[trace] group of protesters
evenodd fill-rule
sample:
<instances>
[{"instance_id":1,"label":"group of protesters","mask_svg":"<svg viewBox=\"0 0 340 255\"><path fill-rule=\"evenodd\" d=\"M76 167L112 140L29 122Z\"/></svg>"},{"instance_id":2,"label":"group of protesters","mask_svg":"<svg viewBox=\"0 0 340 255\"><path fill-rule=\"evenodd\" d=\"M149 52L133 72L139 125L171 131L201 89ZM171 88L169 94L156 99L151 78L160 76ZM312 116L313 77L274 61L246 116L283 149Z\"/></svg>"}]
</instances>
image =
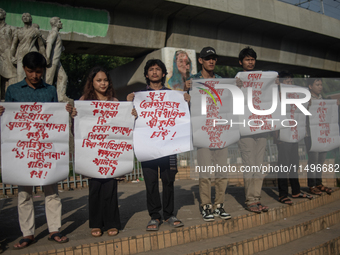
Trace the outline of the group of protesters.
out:
<instances>
[{"instance_id":1,"label":"group of protesters","mask_svg":"<svg viewBox=\"0 0 340 255\"><path fill-rule=\"evenodd\" d=\"M163 221L174 228L183 227L183 222L174 215L174 183L177 170L177 159L175 154L152 160L142 162L142 167L146 189L146 202L148 211L151 218L146 227L146 231L157 231ZM118 205L117 187L119 179L115 178L101 179L92 177L89 181L89 226L93 237L100 237L105 230L110 237L118 234L121 227ZM58 102L56 88L44 82L43 78L46 67L46 60L39 52L30 52L24 56L22 65L26 75L23 80L8 87L5 98L5 102ZM214 200L211 193L212 183L212 175L201 173L199 180L199 189L201 213L204 221L214 221L215 216L226 220L231 218L230 214L225 211L225 194L228 180L225 176L217 174L214 178L215 186L215 193ZM301 192L297 173L280 173L278 184L279 192L279 201L285 204L293 204L288 195L288 178L292 187L292 198L302 198L313 199L311 195L319 195L323 192L332 193L332 189L322 185L321 173L308 173L309 194ZM18 197L18 206L19 222L23 237L13 248L20 249L27 247L36 241L34 237L35 224L34 219L34 210L32 196L32 186L19 186ZM46 215L49 234L48 239L59 243L69 242L68 238L60 233L62 207L57 184L44 185ZM117 101L110 76L106 70L100 67L95 67L90 71L82 96L79 100L90 100ZM262 165L267 141L267 133L242 136L238 143L242 159L242 165L247 166ZM201 71L187 78L184 88L184 100L190 104L190 90L193 80L223 78L214 72L218 57L214 47L205 47L200 51L198 61L201 66ZM263 178L256 173L244 173L245 199L246 209L255 213L267 212L269 207L261 203L261 194ZM147 83L145 91L171 90L165 86L167 71L163 62L158 59L150 59L144 67L144 75ZM197 164L203 166L213 164L228 165L228 147L215 149L207 148L197 148ZM278 164L287 165L299 165L298 148L298 143L279 142L277 132L273 132L279 150ZM239 54L239 64L245 72L254 71L257 57L255 50L247 46ZM307 132L305 140L308 153L308 164L322 164L325 159L325 153L310 152L311 144L310 133ZM321 79L313 79L308 85L313 99L321 99L322 85ZM285 84L292 84L292 75L286 72L280 72L279 81ZM67 103L66 109L72 118L77 117L77 109ZM162 183L163 190L161 199L159 189L159 173ZM131 93L127 95L127 101L133 101L135 94ZM237 86L243 87L242 81L236 76ZM134 108L131 114L138 118L137 112ZM0 115L5 111L4 107L0 106Z\"/></svg>"},{"instance_id":2,"label":"group of protesters","mask_svg":"<svg viewBox=\"0 0 340 255\"><path fill-rule=\"evenodd\" d=\"M227 184L227 179L225 173L221 172L215 172L215 198L213 204L211 193L211 173L207 172L200 172L199 185L199 189L201 204L201 210L202 216L205 221L213 221L216 216L225 219L231 218L230 214L226 213L223 206ZM288 196L288 179L292 189L292 198L303 198L312 199L314 195L321 195L323 191L328 194L332 194L332 189L323 185L321 176L322 172L314 171L308 171L307 176L310 195L301 191L297 171L291 171L287 172L278 172L279 202L290 205L294 202ZM238 145L241 153L242 163L243 166L262 166L267 143L268 133L260 133L251 135L241 136ZM245 197L245 209L255 213L267 212L269 208L261 203L261 193L263 181L263 173L260 171L248 172L243 173L244 177ZM193 75L186 81L185 90L189 89L192 85L192 80L197 79L204 79L223 78L213 72L217 61L217 55L214 48L208 47L204 47L201 52L198 60L203 69L197 74ZM299 165L298 141L294 143L279 141L279 130L271 133L278 148L278 165L287 166L291 166L296 169ZM224 166L228 165L228 147L223 148L197 148L197 165L202 166L216 165ZM307 122L305 142L308 155L308 165L322 165L326 158L326 152L312 152L309 122L307 116ZM256 51L249 47L245 47L239 54L239 63L244 72L249 72L254 71L257 57ZM321 78L312 78L308 80L308 86L312 99L322 99L322 82ZM281 71L278 76L276 83L281 84L293 85L293 75L286 71ZM236 78L236 85L240 88L244 86L243 82L239 79L239 72Z\"/></svg>"}]
</instances>

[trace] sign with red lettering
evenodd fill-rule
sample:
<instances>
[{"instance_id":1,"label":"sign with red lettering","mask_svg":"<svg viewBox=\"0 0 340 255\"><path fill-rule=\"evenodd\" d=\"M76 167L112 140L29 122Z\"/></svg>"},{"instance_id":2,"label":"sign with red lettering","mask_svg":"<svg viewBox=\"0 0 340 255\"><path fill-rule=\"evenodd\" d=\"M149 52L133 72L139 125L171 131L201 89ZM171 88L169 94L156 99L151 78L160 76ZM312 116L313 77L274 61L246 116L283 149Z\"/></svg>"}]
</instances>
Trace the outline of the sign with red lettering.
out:
<instances>
[{"instance_id":1,"label":"sign with red lettering","mask_svg":"<svg viewBox=\"0 0 340 255\"><path fill-rule=\"evenodd\" d=\"M140 92L135 93L134 103L138 116L135 123L134 146L135 154L137 158L141 162L183 152L190 151L191 147L190 122L190 117L188 105L185 101L183 94L186 92L163 90Z\"/></svg>"},{"instance_id":2,"label":"sign with red lettering","mask_svg":"<svg viewBox=\"0 0 340 255\"><path fill-rule=\"evenodd\" d=\"M306 133L306 117L302 111L294 104L289 104L286 108L286 119L290 119L289 123L291 127L285 128L280 130L280 133L279 140L282 141L291 143L298 142L304 138ZM305 95L301 93L287 93L287 98L292 99L301 98L305 97ZM302 88L299 86L283 84L280 84L281 88ZM307 108L308 104L309 103L307 103L303 105Z\"/></svg>"},{"instance_id":3,"label":"sign with red lettering","mask_svg":"<svg viewBox=\"0 0 340 255\"><path fill-rule=\"evenodd\" d=\"M75 118L75 171L80 174L95 178L112 178L122 176L133 171L133 158L134 160L132 139L133 133L134 117L131 113L133 107L132 102L98 101L75 101L75 105L78 114Z\"/></svg>"},{"instance_id":4,"label":"sign with red lettering","mask_svg":"<svg viewBox=\"0 0 340 255\"><path fill-rule=\"evenodd\" d=\"M244 115L239 116L239 127L241 136L263 133L285 128L281 123L283 116L281 116L281 109L278 98L278 86L275 82L278 74L277 72L267 72L257 71L255 72L239 72L236 77L240 78L243 83L243 87L240 88L244 94L245 102L246 106ZM268 115L258 115L253 112L258 111L269 110L273 108L276 110ZM251 88L252 93L251 97L252 105L248 105L248 88Z\"/></svg>"},{"instance_id":5,"label":"sign with red lettering","mask_svg":"<svg viewBox=\"0 0 340 255\"><path fill-rule=\"evenodd\" d=\"M312 103L309 109L310 113L313 115L309 117L310 125L311 141L312 139L311 151L318 152L322 152L331 150L340 146L340 141L338 119L338 106L336 100L311 100Z\"/></svg>"},{"instance_id":6,"label":"sign with red lettering","mask_svg":"<svg viewBox=\"0 0 340 255\"><path fill-rule=\"evenodd\" d=\"M233 102L231 92L225 85L230 85L235 88L235 79L198 79L192 81L192 91L190 92L191 98L191 119L193 134L193 145L198 147L214 149L223 148L238 141L240 137L239 126L232 123L238 122L238 116L233 115ZM203 98L204 109L206 114L202 115L201 106L202 102L201 98Z\"/></svg>"},{"instance_id":7,"label":"sign with red lettering","mask_svg":"<svg viewBox=\"0 0 340 255\"><path fill-rule=\"evenodd\" d=\"M65 109L66 103L1 103L5 110L1 122L1 137L2 177L3 183L9 184L33 186L38 185L48 185L66 179L69 173L69 114Z\"/></svg>"}]
</instances>

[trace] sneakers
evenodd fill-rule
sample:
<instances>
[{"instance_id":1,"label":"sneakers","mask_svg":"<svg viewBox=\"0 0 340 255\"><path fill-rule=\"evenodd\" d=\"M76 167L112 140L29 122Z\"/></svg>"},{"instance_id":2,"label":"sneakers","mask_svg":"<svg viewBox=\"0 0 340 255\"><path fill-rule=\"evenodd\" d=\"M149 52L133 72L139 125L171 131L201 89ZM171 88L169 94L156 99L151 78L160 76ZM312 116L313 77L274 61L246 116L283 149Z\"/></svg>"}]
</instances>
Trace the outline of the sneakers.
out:
<instances>
[{"instance_id":1,"label":"sneakers","mask_svg":"<svg viewBox=\"0 0 340 255\"><path fill-rule=\"evenodd\" d=\"M201 211L204 221L214 221L214 216L211 211L212 207L210 204L206 204L208 205L204 205L202 208L202 211Z\"/></svg>"},{"instance_id":2,"label":"sneakers","mask_svg":"<svg viewBox=\"0 0 340 255\"><path fill-rule=\"evenodd\" d=\"M217 217L218 216L222 219L230 219L231 217L231 215L225 212L224 207L223 209L223 204L218 204L216 209L214 211L213 215Z\"/></svg>"}]
</instances>

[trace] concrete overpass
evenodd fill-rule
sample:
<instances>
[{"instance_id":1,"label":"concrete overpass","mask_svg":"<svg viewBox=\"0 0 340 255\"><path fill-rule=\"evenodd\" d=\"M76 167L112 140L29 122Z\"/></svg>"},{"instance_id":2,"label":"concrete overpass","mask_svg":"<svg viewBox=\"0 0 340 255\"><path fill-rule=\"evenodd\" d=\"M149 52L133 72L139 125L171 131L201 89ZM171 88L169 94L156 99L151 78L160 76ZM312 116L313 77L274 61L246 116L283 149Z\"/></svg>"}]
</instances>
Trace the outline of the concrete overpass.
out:
<instances>
[{"instance_id":1,"label":"concrete overpass","mask_svg":"<svg viewBox=\"0 0 340 255\"><path fill-rule=\"evenodd\" d=\"M193 49L199 52L202 47L209 45L215 48L220 56L219 64L238 66L237 55L244 46L252 46L258 53L257 69L276 70L288 69L295 73L340 77L340 21L333 18L275 0L122 0L59 0L53 1L38 0L34 2L13 0L3 0L0 7L7 11L7 23L12 25L21 26L21 13L28 12L32 13L34 23L38 23L42 29L49 29L48 19L53 16L60 16L64 24L62 37L67 52L136 57L141 57L155 50L165 47L175 47Z\"/></svg>"}]
</instances>

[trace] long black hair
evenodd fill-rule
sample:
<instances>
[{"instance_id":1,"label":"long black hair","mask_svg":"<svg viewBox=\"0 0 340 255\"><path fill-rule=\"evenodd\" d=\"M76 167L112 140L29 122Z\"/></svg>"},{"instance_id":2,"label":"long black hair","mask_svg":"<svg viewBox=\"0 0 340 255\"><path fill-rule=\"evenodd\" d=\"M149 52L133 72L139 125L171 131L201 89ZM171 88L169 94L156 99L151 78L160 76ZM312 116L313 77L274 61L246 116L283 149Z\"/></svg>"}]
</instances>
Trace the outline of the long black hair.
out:
<instances>
[{"instance_id":1,"label":"long black hair","mask_svg":"<svg viewBox=\"0 0 340 255\"><path fill-rule=\"evenodd\" d=\"M245 57L249 56L255 59L255 60L257 59L257 55L255 51L251 48L249 46L245 48L240 51L239 56L239 61L241 61L242 62Z\"/></svg>"},{"instance_id":2,"label":"long black hair","mask_svg":"<svg viewBox=\"0 0 340 255\"><path fill-rule=\"evenodd\" d=\"M96 66L90 70L86 83L84 87L83 96L84 96L84 100L98 100L97 94L95 92L93 85L93 80L95 76L96 76L98 72L104 72L106 75L109 82L109 85L105 93L105 96L110 100L113 98L115 93L114 92L112 82L110 78L109 74L107 70L100 66Z\"/></svg>"},{"instance_id":3,"label":"long black hair","mask_svg":"<svg viewBox=\"0 0 340 255\"><path fill-rule=\"evenodd\" d=\"M149 68L155 65L158 65L161 69L163 74L165 74L161 81L163 86L165 83L167 72L165 65L160 59L150 59L152 60L148 60L144 68L144 74L146 81L147 85L150 85L150 80L151 79L147 78Z\"/></svg>"}]
</instances>

